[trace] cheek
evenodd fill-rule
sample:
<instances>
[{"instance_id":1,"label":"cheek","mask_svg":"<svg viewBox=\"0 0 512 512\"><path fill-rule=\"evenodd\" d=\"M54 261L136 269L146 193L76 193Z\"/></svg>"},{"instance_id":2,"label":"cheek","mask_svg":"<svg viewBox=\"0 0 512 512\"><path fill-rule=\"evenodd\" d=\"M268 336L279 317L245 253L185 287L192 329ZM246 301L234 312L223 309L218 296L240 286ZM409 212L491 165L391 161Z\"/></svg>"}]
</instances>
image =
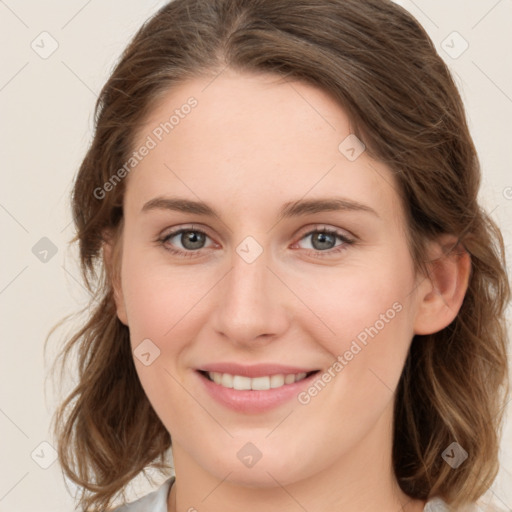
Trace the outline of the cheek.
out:
<instances>
[{"instance_id":1,"label":"cheek","mask_svg":"<svg viewBox=\"0 0 512 512\"><path fill-rule=\"evenodd\" d=\"M379 335L379 340L393 338L395 346L402 340L410 341L410 300L414 279L411 261L404 247L400 252L382 251L371 258L354 263L341 262L339 268L327 267L305 270L301 267L281 269L286 281L294 284L294 292L300 300L295 307L294 321L328 352L335 357L349 350L353 340L358 338L363 344ZM151 263L151 257L142 251L136 252L127 247L122 269L123 291L133 346L147 338L154 339L156 343L176 353L181 347L179 340L192 336L191 328L202 324L222 297L217 297L212 305L210 298L204 296L210 289L212 297L215 293L214 286L218 281L219 269L207 266L173 267L161 261ZM172 346L162 341L173 338Z\"/></svg>"},{"instance_id":2,"label":"cheek","mask_svg":"<svg viewBox=\"0 0 512 512\"><path fill-rule=\"evenodd\" d=\"M310 294L308 304L321 318L324 323L310 322L309 334L331 357L331 363L298 399L310 417L321 417L330 425L323 434L323 438L333 445L339 445L339 436L344 435L347 446L355 443L378 419L389 406L400 378L413 334L411 315L412 307L410 290L413 285L413 273L407 259L400 261L382 258L374 265L341 271L336 279L319 280Z\"/></svg>"},{"instance_id":3,"label":"cheek","mask_svg":"<svg viewBox=\"0 0 512 512\"><path fill-rule=\"evenodd\" d=\"M192 272L177 268L173 268L160 261L156 262L143 252L130 251L128 247L123 260L122 275L122 287L133 346L145 338L154 339L157 344L167 336L174 336L173 332L187 323L182 320L194 318L194 312L204 291L207 281Z\"/></svg>"},{"instance_id":4,"label":"cheek","mask_svg":"<svg viewBox=\"0 0 512 512\"><path fill-rule=\"evenodd\" d=\"M413 334L413 302L414 272L408 251L387 255L382 254L372 262L341 268L339 272L326 274L324 278L317 279L308 296L307 304L323 321L303 321L302 328L309 330L309 336L330 355L332 363L319 377L323 382L308 390L299 399L300 403L307 404L311 414L329 415L331 421L344 431L356 435L364 425L371 425L388 404L399 381ZM350 419L346 418L350 411Z\"/></svg>"},{"instance_id":5,"label":"cheek","mask_svg":"<svg viewBox=\"0 0 512 512\"><path fill-rule=\"evenodd\" d=\"M182 425L185 414L174 415L174 410L191 409L195 405L177 382L182 380L181 369L183 358L189 347L190 340L194 337L194 326L201 325L197 316L201 311L199 300L205 290L190 278L191 273L156 262L143 252L131 251L127 250L123 259L122 276L122 284L131 342L136 370L146 395L168 430L174 432L177 426ZM144 359L146 353L151 355Z\"/></svg>"},{"instance_id":6,"label":"cheek","mask_svg":"<svg viewBox=\"0 0 512 512\"><path fill-rule=\"evenodd\" d=\"M414 276L410 262L407 258L387 258L383 255L372 263L346 266L340 266L339 270L330 269L322 275L317 274L313 280L298 276L295 277L297 295L302 297L314 315L308 314L308 324L314 332L313 338L319 340L334 357L349 349L352 341L356 338L363 343L378 336L381 340L392 338L394 343L408 343L412 329L411 314L411 291L414 285Z\"/></svg>"}]
</instances>

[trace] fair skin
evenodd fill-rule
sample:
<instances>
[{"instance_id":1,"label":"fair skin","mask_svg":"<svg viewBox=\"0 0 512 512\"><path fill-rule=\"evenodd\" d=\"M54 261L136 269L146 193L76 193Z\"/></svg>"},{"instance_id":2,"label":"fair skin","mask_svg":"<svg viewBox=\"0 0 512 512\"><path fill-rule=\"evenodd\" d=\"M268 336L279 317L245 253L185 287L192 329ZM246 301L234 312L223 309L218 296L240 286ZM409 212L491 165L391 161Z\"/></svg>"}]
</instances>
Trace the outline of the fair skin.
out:
<instances>
[{"instance_id":1,"label":"fair skin","mask_svg":"<svg viewBox=\"0 0 512 512\"><path fill-rule=\"evenodd\" d=\"M453 320L462 302L469 274L469 257L441 258L428 279L415 273L405 234L404 215L390 169L363 153L354 161L349 160L337 147L353 131L345 111L321 90L300 82L287 83L273 76L240 74L228 69L215 79L194 79L170 90L149 117L138 137L140 143L192 95L199 105L153 148L127 178L119 282L115 283L118 317L129 328L133 350L146 338L159 348L161 354L147 367L135 356L136 369L146 394L172 438L176 481L168 497L169 512L201 511L308 512L422 511L425 502L407 497L397 485L391 461L393 398L413 335L439 331ZM220 363L285 365L320 372L294 385L294 396L262 410L240 409L220 401L207 390L214 386L199 370ZM354 339L372 325L377 331L359 350L307 404L297 398L353 346ZM320 211L279 218L284 203L335 197L365 207ZM219 216L171 210L161 201L145 208L150 200L169 197L206 202ZM236 249L250 235L263 251L250 263ZM262 455L252 467L245 465L237 454L244 447ZM433 259L441 255L440 246L432 242L429 253ZM273 393L269 391L238 391L243 409L247 393ZM339 233L322 239L316 231L326 228ZM169 248L196 253L193 257L170 253ZM192 234L167 236L179 228L188 228ZM241 247L256 255L254 245ZM105 245L105 257L110 258L111 246ZM193 229L206 232L204 240ZM439 242L454 242L447 236Z\"/></svg>"}]
</instances>

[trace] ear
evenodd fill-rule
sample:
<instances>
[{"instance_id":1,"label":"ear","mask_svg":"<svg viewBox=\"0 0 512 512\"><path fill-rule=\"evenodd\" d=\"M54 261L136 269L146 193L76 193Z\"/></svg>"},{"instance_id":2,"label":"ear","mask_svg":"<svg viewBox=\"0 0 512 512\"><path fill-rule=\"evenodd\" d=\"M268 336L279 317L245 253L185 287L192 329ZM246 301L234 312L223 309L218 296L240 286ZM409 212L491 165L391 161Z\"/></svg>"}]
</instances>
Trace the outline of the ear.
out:
<instances>
[{"instance_id":1,"label":"ear","mask_svg":"<svg viewBox=\"0 0 512 512\"><path fill-rule=\"evenodd\" d=\"M103 259L107 272L107 277L112 287L117 314L118 318L123 324L128 325L125 303L122 289L121 274L121 259L122 253L121 249L122 243L122 236L116 237L109 234L105 234L102 245Z\"/></svg>"},{"instance_id":2,"label":"ear","mask_svg":"<svg viewBox=\"0 0 512 512\"><path fill-rule=\"evenodd\" d=\"M430 245L429 251L428 274L418 288L418 296L419 302L414 325L414 333L421 335L431 334L440 331L451 323L457 315L462 304L468 285L471 269L471 262L470 255L458 242L456 237L449 235L443 235Z\"/></svg>"}]
</instances>

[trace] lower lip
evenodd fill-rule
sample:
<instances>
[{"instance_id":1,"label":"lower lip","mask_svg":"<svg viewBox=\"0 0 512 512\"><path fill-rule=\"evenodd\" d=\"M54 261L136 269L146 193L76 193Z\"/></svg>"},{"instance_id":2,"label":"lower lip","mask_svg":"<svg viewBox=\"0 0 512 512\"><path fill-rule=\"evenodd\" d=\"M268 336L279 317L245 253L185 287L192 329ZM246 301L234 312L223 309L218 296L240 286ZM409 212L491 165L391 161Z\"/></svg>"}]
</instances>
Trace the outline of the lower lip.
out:
<instances>
[{"instance_id":1,"label":"lower lip","mask_svg":"<svg viewBox=\"0 0 512 512\"><path fill-rule=\"evenodd\" d=\"M209 394L219 403L237 412L250 413L260 413L277 407L287 402L297 396L304 388L308 386L315 377L317 373L311 375L299 381L292 384L286 384L278 388L272 388L268 390L236 390L232 388L227 388L212 381L199 372L196 372Z\"/></svg>"}]
</instances>

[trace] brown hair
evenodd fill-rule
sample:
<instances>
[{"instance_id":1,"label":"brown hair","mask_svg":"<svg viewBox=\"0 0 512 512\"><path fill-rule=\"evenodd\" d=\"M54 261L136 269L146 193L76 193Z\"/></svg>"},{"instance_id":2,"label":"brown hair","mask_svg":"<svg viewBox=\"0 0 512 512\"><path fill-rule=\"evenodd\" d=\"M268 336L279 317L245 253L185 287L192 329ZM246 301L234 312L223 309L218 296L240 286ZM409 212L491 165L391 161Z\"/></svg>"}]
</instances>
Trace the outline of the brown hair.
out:
<instances>
[{"instance_id":1,"label":"brown hair","mask_svg":"<svg viewBox=\"0 0 512 512\"><path fill-rule=\"evenodd\" d=\"M395 475L403 491L414 498L427 499L437 494L453 505L475 500L487 490L497 473L499 437L508 383L504 310L510 294L505 271L503 240L499 230L477 202L481 171L467 124L462 101L449 71L424 29L407 11L387 0L176 0L164 6L137 32L102 90L97 103L94 138L76 177L72 204L84 280L95 296L87 323L65 344L63 362L76 349L79 363L78 384L55 415L55 429L59 439L58 452L65 474L83 488L82 507L105 509L134 476L150 466L165 467L163 455L171 444L170 436L152 408L137 377L130 348L128 328L117 319L112 287L113 269L106 269L100 249L107 232L116 238L122 230L124 179L99 200L97 191L129 160L138 131L162 95L175 85L196 76L214 76L227 67L247 73L271 73L307 82L330 94L350 115L356 135L363 140L370 155L393 168L406 213L412 257L418 269L427 270L423 258L426 241L442 233L454 234L471 258L472 270L466 295L457 318L439 333L414 337L396 395L393 458ZM455 440L470 454L467 462L454 471L442 460L441 453Z\"/></svg>"}]
</instances>

